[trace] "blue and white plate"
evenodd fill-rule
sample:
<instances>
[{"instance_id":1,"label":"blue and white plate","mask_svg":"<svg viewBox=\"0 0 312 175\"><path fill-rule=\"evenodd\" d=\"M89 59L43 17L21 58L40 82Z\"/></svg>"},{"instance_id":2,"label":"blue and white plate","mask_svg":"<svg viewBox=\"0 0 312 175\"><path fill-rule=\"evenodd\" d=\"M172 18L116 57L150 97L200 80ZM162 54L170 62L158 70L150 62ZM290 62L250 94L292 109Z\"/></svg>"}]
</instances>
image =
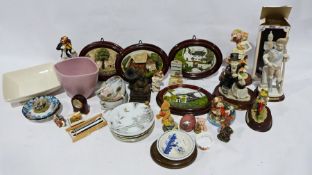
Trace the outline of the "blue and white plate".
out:
<instances>
[{"instance_id":1,"label":"blue and white plate","mask_svg":"<svg viewBox=\"0 0 312 175\"><path fill-rule=\"evenodd\" d=\"M43 98L47 99L50 104L49 108L44 112L40 113L35 113L33 109L34 100L37 98L41 98L40 97L36 97L26 102L22 109L22 112L25 117L30 120L40 121L45 120L52 116L59 108L60 104L59 100L56 97L52 96L43 96Z\"/></svg>"},{"instance_id":2,"label":"blue and white plate","mask_svg":"<svg viewBox=\"0 0 312 175\"><path fill-rule=\"evenodd\" d=\"M195 142L190 135L183 131L176 130L172 130L164 133L162 135L157 141L157 148L159 153L165 158L176 161L183 160L187 158L194 152L195 146Z\"/></svg>"}]
</instances>

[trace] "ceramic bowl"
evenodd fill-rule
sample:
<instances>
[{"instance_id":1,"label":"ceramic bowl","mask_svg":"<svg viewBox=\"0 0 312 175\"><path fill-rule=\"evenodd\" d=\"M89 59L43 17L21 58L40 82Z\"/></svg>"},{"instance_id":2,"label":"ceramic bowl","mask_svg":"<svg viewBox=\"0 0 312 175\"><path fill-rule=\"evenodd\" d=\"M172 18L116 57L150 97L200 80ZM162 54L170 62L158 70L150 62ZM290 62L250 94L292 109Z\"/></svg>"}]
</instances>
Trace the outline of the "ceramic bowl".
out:
<instances>
[{"instance_id":1,"label":"ceramic bowl","mask_svg":"<svg viewBox=\"0 0 312 175\"><path fill-rule=\"evenodd\" d=\"M95 90L98 78L98 71L99 71L96 65L93 61L86 57L75 57L77 58L73 58L62 61L56 64L55 65L54 67L56 71L57 76L62 86L65 90L68 96L71 97L78 94L82 95L87 98L91 96Z\"/></svg>"},{"instance_id":2,"label":"ceramic bowl","mask_svg":"<svg viewBox=\"0 0 312 175\"><path fill-rule=\"evenodd\" d=\"M50 63L44 64L28 68L10 72L3 74L3 93L4 99L8 102L20 102L25 101L37 96L42 95L46 95L55 91L61 88L60 82L58 80L54 68L53 69L54 64Z\"/></svg>"},{"instance_id":3,"label":"ceramic bowl","mask_svg":"<svg viewBox=\"0 0 312 175\"><path fill-rule=\"evenodd\" d=\"M124 98L119 99L121 100L113 101L102 101L101 99L100 103L102 107L103 110L106 110L113 109L118 106L120 105L128 102L128 95L126 92L123 97Z\"/></svg>"}]
</instances>

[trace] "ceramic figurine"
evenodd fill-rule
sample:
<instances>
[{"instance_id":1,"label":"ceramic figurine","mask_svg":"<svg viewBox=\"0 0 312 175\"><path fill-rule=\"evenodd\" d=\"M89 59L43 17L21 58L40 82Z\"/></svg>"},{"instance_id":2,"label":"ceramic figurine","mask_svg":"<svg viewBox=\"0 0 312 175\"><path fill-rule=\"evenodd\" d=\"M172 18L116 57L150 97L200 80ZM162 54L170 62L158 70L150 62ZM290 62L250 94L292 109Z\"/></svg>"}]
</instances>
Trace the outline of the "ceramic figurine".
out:
<instances>
[{"instance_id":1,"label":"ceramic figurine","mask_svg":"<svg viewBox=\"0 0 312 175\"><path fill-rule=\"evenodd\" d=\"M236 29L232 31L231 36L231 41L232 41L236 43L236 47L231 51L239 54L239 59L241 60L243 59L247 59L247 54L252 48L248 40L248 33L243 31L240 29Z\"/></svg>"},{"instance_id":2,"label":"ceramic figurine","mask_svg":"<svg viewBox=\"0 0 312 175\"><path fill-rule=\"evenodd\" d=\"M196 123L194 131L197 135L198 134L202 132L206 132L208 130L206 124L206 119L204 118L199 117L196 119Z\"/></svg>"},{"instance_id":3,"label":"ceramic figurine","mask_svg":"<svg viewBox=\"0 0 312 175\"><path fill-rule=\"evenodd\" d=\"M129 82L130 96L130 102L138 102L143 103L147 101L149 102L150 101L151 91L151 79L142 77L139 77L134 80Z\"/></svg>"},{"instance_id":4,"label":"ceramic figurine","mask_svg":"<svg viewBox=\"0 0 312 175\"><path fill-rule=\"evenodd\" d=\"M182 67L182 62L178 60L174 60L172 61L171 62L171 70L170 74L169 85L183 84Z\"/></svg>"},{"instance_id":5,"label":"ceramic figurine","mask_svg":"<svg viewBox=\"0 0 312 175\"><path fill-rule=\"evenodd\" d=\"M162 118L163 129L164 131L171 130L177 128L177 125L174 120L172 116L171 117L170 107L170 103L168 101L164 100L163 104L161 106L161 110L157 116L155 117L158 119Z\"/></svg>"},{"instance_id":6,"label":"ceramic figurine","mask_svg":"<svg viewBox=\"0 0 312 175\"><path fill-rule=\"evenodd\" d=\"M100 89L96 91L96 95L99 97L101 106L103 107L101 108L105 110L108 109L112 109L119 105L120 105L127 102L128 100L128 95L126 89L126 85L124 81L121 77L117 76L112 76L114 77L111 77L101 84L101 85Z\"/></svg>"},{"instance_id":7,"label":"ceramic figurine","mask_svg":"<svg viewBox=\"0 0 312 175\"><path fill-rule=\"evenodd\" d=\"M229 142L230 141L230 137L233 132L232 128L228 125L224 125L224 126L220 128L219 135L218 133L217 138L221 141L225 142Z\"/></svg>"},{"instance_id":8,"label":"ceramic figurine","mask_svg":"<svg viewBox=\"0 0 312 175\"><path fill-rule=\"evenodd\" d=\"M222 96L216 96L218 97L214 97L213 101L212 101L210 113L208 117L208 121L214 125L219 127L220 125L221 127L222 122L227 122L230 124L234 121L235 117L235 111L234 107L224 102Z\"/></svg>"},{"instance_id":9,"label":"ceramic figurine","mask_svg":"<svg viewBox=\"0 0 312 175\"><path fill-rule=\"evenodd\" d=\"M152 80L152 90L153 92L157 92L160 91L160 87L164 78L164 75L162 71L158 71L153 75Z\"/></svg>"},{"instance_id":10,"label":"ceramic figurine","mask_svg":"<svg viewBox=\"0 0 312 175\"><path fill-rule=\"evenodd\" d=\"M77 94L79 95L76 95L72 98L71 103L72 101L73 110L74 112L78 112L78 111L82 113L83 114L88 114L89 112L89 106L87 102L87 100L84 96Z\"/></svg>"},{"instance_id":11,"label":"ceramic figurine","mask_svg":"<svg viewBox=\"0 0 312 175\"><path fill-rule=\"evenodd\" d=\"M49 109L50 105L49 100L42 96L41 97L35 98L33 104L33 111L36 113L43 113Z\"/></svg>"},{"instance_id":12,"label":"ceramic figurine","mask_svg":"<svg viewBox=\"0 0 312 175\"><path fill-rule=\"evenodd\" d=\"M56 50L61 50L61 58L65 59L70 58L77 56L77 54L75 50L73 49L71 41L67 36L62 36L59 43L56 48Z\"/></svg>"},{"instance_id":13,"label":"ceramic figurine","mask_svg":"<svg viewBox=\"0 0 312 175\"><path fill-rule=\"evenodd\" d=\"M238 109L246 109L251 105L254 98L255 98L253 92L249 89L246 87L252 83L251 77L247 72L247 66L246 59L239 59L239 54L237 53L231 53L230 57L226 60L228 64L225 69L221 74L219 78L220 79L220 83L216 88L214 92L215 97L216 96L223 96L225 101L236 107Z\"/></svg>"},{"instance_id":14,"label":"ceramic figurine","mask_svg":"<svg viewBox=\"0 0 312 175\"><path fill-rule=\"evenodd\" d=\"M269 131L272 125L272 118L270 110L266 105L267 105L268 97L268 90L266 89L260 89L259 92L258 96L250 109L247 111L246 116L246 122L250 128L257 131L264 132Z\"/></svg>"},{"instance_id":15,"label":"ceramic figurine","mask_svg":"<svg viewBox=\"0 0 312 175\"><path fill-rule=\"evenodd\" d=\"M193 130L194 130L196 124L196 120L194 115L190 114L186 114L181 118L180 123L180 129L185 130L183 131L189 132Z\"/></svg>"},{"instance_id":16,"label":"ceramic figurine","mask_svg":"<svg viewBox=\"0 0 312 175\"><path fill-rule=\"evenodd\" d=\"M67 126L66 125L66 121L63 116L56 114L54 115L54 119L53 119L55 123L59 128Z\"/></svg>"},{"instance_id":17,"label":"ceramic figurine","mask_svg":"<svg viewBox=\"0 0 312 175\"><path fill-rule=\"evenodd\" d=\"M287 53L286 46L288 39L289 38L280 38L276 40L276 46L273 45L271 49L266 53L263 56L264 65L263 68L262 73L261 88L268 88L269 94L269 101L280 101L284 99L283 88L283 83L285 71L285 64L289 57Z\"/></svg>"}]
</instances>

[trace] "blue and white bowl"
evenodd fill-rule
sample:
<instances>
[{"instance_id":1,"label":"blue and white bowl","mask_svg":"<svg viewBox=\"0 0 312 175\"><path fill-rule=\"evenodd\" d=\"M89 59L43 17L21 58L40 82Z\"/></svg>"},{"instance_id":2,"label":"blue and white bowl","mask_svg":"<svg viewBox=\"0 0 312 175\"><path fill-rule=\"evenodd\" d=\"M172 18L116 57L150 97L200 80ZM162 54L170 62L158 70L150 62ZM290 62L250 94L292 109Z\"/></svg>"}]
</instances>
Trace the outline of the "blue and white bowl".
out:
<instances>
[{"instance_id":1,"label":"blue and white bowl","mask_svg":"<svg viewBox=\"0 0 312 175\"><path fill-rule=\"evenodd\" d=\"M48 109L44 112L40 113L35 113L33 109L33 105L35 101L36 98L40 98L41 97L36 97L26 102L22 109L22 112L25 117L30 120L37 121L43 121L48 119L53 116L54 113L58 110L60 106L60 102L59 101L56 97L52 96L41 96L44 98L48 101L50 105Z\"/></svg>"}]
</instances>

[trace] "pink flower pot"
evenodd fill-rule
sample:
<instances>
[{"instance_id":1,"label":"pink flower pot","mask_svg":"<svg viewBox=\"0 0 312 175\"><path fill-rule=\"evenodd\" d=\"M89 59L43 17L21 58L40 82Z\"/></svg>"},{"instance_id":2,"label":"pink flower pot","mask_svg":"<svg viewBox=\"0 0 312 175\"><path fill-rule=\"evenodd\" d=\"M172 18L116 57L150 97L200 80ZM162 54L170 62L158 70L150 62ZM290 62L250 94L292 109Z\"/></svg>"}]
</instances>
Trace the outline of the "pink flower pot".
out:
<instances>
[{"instance_id":1,"label":"pink flower pot","mask_svg":"<svg viewBox=\"0 0 312 175\"><path fill-rule=\"evenodd\" d=\"M65 90L68 96L71 97L78 94L82 95L87 98L91 96L95 90L98 78L98 71L99 71L96 65L93 61L86 57L75 57L77 58L73 58L62 61L58 63L54 66L57 76L62 86Z\"/></svg>"}]
</instances>

